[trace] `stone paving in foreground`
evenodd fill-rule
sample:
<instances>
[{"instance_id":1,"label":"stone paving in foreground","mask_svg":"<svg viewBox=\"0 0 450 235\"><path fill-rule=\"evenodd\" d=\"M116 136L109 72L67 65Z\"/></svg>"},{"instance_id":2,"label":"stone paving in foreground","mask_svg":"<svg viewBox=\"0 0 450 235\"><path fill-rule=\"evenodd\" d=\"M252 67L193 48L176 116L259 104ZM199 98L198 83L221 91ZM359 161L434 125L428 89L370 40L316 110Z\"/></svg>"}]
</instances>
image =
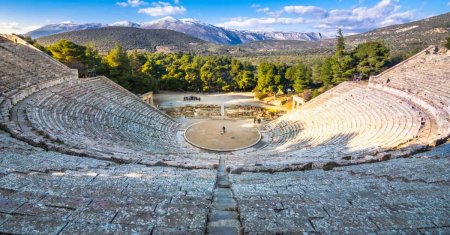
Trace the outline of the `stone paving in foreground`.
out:
<instances>
[{"instance_id":1,"label":"stone paving in foreground","mask_svg":"<svg viewBox=\"0 0 450 235\"><path fill-rule=\"evenodd\" d=\"M273 173L244 173L240 175L231 175L232 187L237 199L245 232L252 233L299 232L314 232L338 234L346 233L357 234L450 234L450 163L449 158L439 159L420 159L414 158L392 160L380 163L360 165L336 168L331 171L316 170L299 172Z\"/></svg>"},{"instance_id":2,"label":"stone paving in foreground","mask_svg":"<svg viewBox=\"0 0 450 235\"><path fill-rule=\"evenodd\" d=\"M169 234L176 232L202 234L206 229L208 209L211 202L216 176L216 170L189 170L167 167L149 167L131 164L118 165L114 163L44 151L15 140L1 132L0 145L1 150L0 159L0 233L24 234Z\"/></svg>"},{"instance_id":3,"label":"stone paving in foreground","mask_svg":"<svg viewBox=\"0 0 450 235\"><path fill-rule=\"evenodd\" d=\"M159 231L189 231L201 234L205 229L207 214L207 209L210 202L215 179L215 172L211 170L182 170L171 168L147 167L132 165L110 167L103 169L87 169L83 170L47 173L10 173L0 178L0 232L27 234L31 233L50 234L81 234L104 233L129 233L133 232L147 234Z\"/></svg>"},{"instance_id":4,"label":"stone paving in foreground","mask_svg":"<svg viewBox=\"0 0 450 235\"><path fill-rule=\"evenodd\" d=\"M354 234L450 234L450 162L448 156L434 156L432 150L426 157L419 153L416 158L398 159L377 163L335 168L329 171L317 170L292 172L227 174L223 169L224 163L219 164L221 170L191 170L168 167L150 167L134 164L117 164L83 157L71 156L42 150L17 141L2 132L0 146L2 153L0 160L0 233L25 234L198 234L242 231L247 234L291 233ZM439 153L446 149L445 145L435 151Z\"/></svg>"}]
</instances>

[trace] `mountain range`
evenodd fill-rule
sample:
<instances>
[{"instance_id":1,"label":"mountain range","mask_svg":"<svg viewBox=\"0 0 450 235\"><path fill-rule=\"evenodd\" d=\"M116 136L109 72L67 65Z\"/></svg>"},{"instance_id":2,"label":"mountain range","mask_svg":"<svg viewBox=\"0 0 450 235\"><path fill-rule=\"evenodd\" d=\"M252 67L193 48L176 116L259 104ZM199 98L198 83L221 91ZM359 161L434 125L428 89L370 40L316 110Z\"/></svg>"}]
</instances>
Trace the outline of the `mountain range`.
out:
<instances>
[{"instance_id":1,"label":"mountain range","mask_svg":"<svg viewBox=\"0 0 450 235\"><path fill-rule=\"evenodd\" d=\"M116 43L120 43L125 50L139 50L155 52L155 51L162 52L174 51L197 52L197 48L208 47L204 44L211 44L199 39L176 31L163 29L145 29L132 27L114 26L105 27L67 32L52 35L38 38L36 39L39 44L46 46L57 42L62 39L68 40L80 45L92 45L102 53L106 53L114 47Z\"/></svg>"},{"instance_id":2,"label":"mountain range","mask_svg":"<svg viewBox=\"0 0 450 235\"><path fill-rule=\"evenodd\" d=\"M232 44L220 45L207 42L198 38L202 34L191 36L171 30L136 28L135 23L125 21L94 29L81 30L41 37L36 40L41 44L46 45L54 43L61 39L66 39L83 45L92 44L103 53L109 52L116 42L120 43L128 50L139 49L139 50L168 52L184 51L207 55L228 55L256 63L260 61L266 61L296 63L300 56L305 61L332 54L336 43L334 38L323 38L317 41L311 40L267 40L253 41L241 44ZM450 12L440 15L412 22L384 27L360 34L345 37L346 49L351 50L363 42L381 40L390 48L392 57L407 57L431 45L443 45L445 40L450 34ZM149 28L156 27L161 23L176 25L178 21L183 21L185 25L191 23L202 24L191 20L176 20L168 18L143 25ZM235 40L243 40L236 36ZM227 37L217 37L223 40ZM204 34L211 34L206 30Z\"/></svg>"},{"instance_id":3,"label":"mountain range","mask_svg":"<svg viewBox=\"0 0 450 235\"><path fill-rule=\"evenodd\" d=\"M320 33L314 32L309 33L293 32L257 32L233 30L220 27L209 24L193 19L176 19L172 17L165 17L158 20L140 24L128 21L122 21L111 24L90 23L88 24L76 24L68 22L59 24L50 24L29 32L26 34L33 38L38 38L66 32L79 31L81 30L120 26L147 29L167 29L183 33L212 43L224 45L235 45L249 42L271 40L285 40L308 41L319 41L325 37Z\"/></svg>"}]
</instances>

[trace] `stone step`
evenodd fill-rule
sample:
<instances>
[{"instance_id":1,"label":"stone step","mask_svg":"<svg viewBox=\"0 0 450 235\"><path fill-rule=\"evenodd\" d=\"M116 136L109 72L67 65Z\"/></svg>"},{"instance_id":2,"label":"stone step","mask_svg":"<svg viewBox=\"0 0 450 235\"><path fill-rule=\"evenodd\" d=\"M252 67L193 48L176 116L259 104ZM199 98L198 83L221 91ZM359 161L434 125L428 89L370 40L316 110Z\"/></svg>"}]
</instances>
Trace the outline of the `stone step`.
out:
<instances>
[{"instance_id":1,"label":"stone step","mask_svg":"<svg viewBox=\"0 0 450 235\"><path fill-rule=\"evenodd\" d=\"M228 172L226 172L225 167L225 162L223 158L219 158L219 162L216 185L214 192L212 205L212 209L209 211L207 229L207 234L241 234L243 233L241 225L240 218L238 210L238 206L234 197L233 193L231 189L231 183L229 180Z\"/></svg>"}]
</instances>

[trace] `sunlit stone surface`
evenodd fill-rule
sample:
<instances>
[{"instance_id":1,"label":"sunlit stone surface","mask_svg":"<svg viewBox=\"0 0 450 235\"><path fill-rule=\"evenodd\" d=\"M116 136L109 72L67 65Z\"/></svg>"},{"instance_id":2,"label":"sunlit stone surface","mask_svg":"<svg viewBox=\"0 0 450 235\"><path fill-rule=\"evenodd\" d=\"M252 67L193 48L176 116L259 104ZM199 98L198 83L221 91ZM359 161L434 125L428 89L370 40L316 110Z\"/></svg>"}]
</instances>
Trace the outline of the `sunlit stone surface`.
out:
<instances>
[{"instance_id":1,"label":"sunlit stone surface","mask_svg":"<svg viewBox=\"0 0 450 235\"><path fill-rule=\"evenodd\" d=\"M204 151L185 143L179 123L103 77L79 79L75 72L35 49L0 37L0 109L1 113L0 150L0 233L23 234L143 234L266 233L385 234L449 234L450 151L448 142L435 148L430 147L445 142L449 133L450 75L450 56L433 46L385 73L371 79L369 85L344 83L308 103L299 109L268 124L264 129L261 142L250 148L225 154Z\"/></svg>"}]
</instances>

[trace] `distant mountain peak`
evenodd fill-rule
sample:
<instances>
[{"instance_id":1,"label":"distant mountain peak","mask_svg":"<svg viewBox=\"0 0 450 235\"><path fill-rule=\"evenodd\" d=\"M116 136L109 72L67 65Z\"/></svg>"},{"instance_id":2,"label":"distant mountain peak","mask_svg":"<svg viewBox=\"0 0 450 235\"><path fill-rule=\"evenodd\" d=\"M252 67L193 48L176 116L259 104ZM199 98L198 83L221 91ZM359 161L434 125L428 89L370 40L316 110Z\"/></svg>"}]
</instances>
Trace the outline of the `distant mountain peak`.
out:
<instances>
[{"instance_id":1,"label":"distant mountain peak","mask_svg":"<svg viewBox=\"0 0 450 235\"><path fill-rule=\"evenodd\" d=\"M107 26L107 25L99 23L94 23L78 24L71 22L67 21L59 24L52 24L46 25L40 28L27 33L26 35L28 35L32 37L32 38L36 38L55 34L74 31L99 28Z\"/></svg>"},{"instance_id":2,"label":"distant mountain peak","mask_svg":"<svg viewBox=\"0 0 450 235\"><path fill-rule=\"evenodd\" d=\"M201 39L207 41L218 44L239 44L253 41L270 40L290 40L313 41L317 41L323 38L322 34L318 33L283 32L261 32L241 31L232 29L228 29L216 26L194 19L187 18L183 19L176 19L172 17L166 17L161 19L143 24L141 27L149 29L168 29L184 33Z\"/></svg>"},{"instance_id":3,"label":"distant mountain peak","mask_svg":"<svg viewBox=\"0 0 450 235\"><path fill-rule=\"evenodd\" d=\"M136 27L136 28L140 27L140 24L134 22L128 21L120 21L107 25L109 26L113 26L130 27Z\"/></svg>"},{"instance_id":4,"label":"distant mountain peak","mask_svg":"<svg viewBox=\"0 0 450 235\"><path fill-rule=\"evenodd\" d=\"M179 22L179 20L171 16L167 16L153 21L148 22L147 24L157 23L162 22Z\"/></svg>"},{"instance_id":5,"label":"distant mountain peak","mask_svg":"<svg viewBox=\"0 0 450 235\"><path fill-rule=\"evenodd\" d=\"M205 25L209 25L208 24L196 19L190 18L184 18L179 20L186 23L196 23Z\"/></svg>"},{"instance_id":6,"label":"distant mountain peak","mask_svg":"<svg viewBox=\"0 0 450 235\"><path fill-rule=\"evenodd\" d=\"M129 27L149 29L166 29L176 31L210 42L217 44L225 44L232 45L255 41L272 40L288 40L311 41L317 41L322 39L323 35L319 33L281 32L260 32L242 31L224 28L216 26L194 19L187 18L183 19L178 19L168 16L156 20L140 24L129 21L119 21L108 25L102 24L77 24L69 22L58 24L47 25L36 30L26 33L34 38L72 31L88 29L93 29L111 26Z\"/></svg>"}]
</instances>

